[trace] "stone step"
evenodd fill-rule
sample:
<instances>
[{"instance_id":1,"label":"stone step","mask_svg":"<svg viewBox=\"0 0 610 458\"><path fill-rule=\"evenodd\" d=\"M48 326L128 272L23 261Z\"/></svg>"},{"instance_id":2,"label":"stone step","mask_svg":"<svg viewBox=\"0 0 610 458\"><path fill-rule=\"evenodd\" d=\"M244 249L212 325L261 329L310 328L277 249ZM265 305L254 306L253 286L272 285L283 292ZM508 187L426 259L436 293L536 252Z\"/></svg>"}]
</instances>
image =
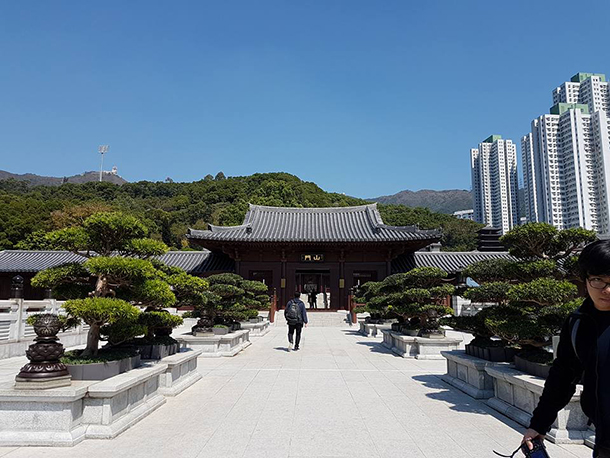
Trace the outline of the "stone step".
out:
<instances>
[{"instance_id":1,"label":"stone step","mask_svg":"<svg viewBox=\"0 0 610 458\"><path fill-rule=\"evenodd\" d=\"M340 311L324 311L316 312L308 311L308 326L317 327L338 327L349 326L349 322L347 320L347 311L342 310ZM284 310L279 310L275 316L275 325L287 325L286 321L284 317Z\"/></svg>"}]
</instances>

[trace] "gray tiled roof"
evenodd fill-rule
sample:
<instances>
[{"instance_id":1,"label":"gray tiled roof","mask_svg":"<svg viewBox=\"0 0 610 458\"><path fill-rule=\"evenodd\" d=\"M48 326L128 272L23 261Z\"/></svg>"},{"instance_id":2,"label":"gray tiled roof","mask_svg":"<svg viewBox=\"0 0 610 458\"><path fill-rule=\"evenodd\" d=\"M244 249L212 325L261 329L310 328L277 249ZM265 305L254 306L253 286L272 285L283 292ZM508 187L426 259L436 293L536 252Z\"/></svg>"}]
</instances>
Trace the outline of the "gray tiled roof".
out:
<instances>
[{"instance_id":1,"label":"gray tiled roof","mask_svg":"<svg viewBox=\"0 0 610 458\"><path fill-rule=\"evenodd\" d=\"M171 251L159 257L161 261L170 266L181 268L191 274L199 274L207 272L228 271L234 271L235 265L233 260L226 255L218 253L213 253L207 250L200 251Z\"/></svg>"},{"instance_id":2,"label":"gray tiled roof","mask_svg":"<svg viewBox=\"0 0 610 458\"><path fill-rule=\"evenodd\" d=\"M209 230L189 230L188 237L192 239L215 241L256 242L294 242L317 243L340 242L386 242L432 241L440 239L440 232L436 230L421 230L414 226L389 226L384 224L375 204L350 207L310 208L291 208L251 205L241 226L216 226L210 225Z\"/></svg>"},{"instance_id":3,"label":"gray tiled roof","mask_svg":"<svg viewBox=\"0 0 610 458\"><path fill-rule=\"evenodd\" d=\"M85 262L86 258L68 251L39 251L8 250L0 252L0 272L29 272L34 273L52 267L75 262ZM200 274L205 272L224 271L234 271L234 262L227 255L212 253L206 250L191 252L171 251L158 258L168 265L181 268L192 274Z\"/></svg>"},{"instance_id":4,"label":"gray tiled roof","mask_svg":"<svg viewBox=\"0 0 610 458\"><path fill-rule=\"evenodd\" d=\"M475 252L420 252L408 253L395 258L392 262L392 273L406 272L417 267L437 267L442 269L449 273L461 272L464 268L476 262L491 259L515 259L507 252Z\"/></svg>"},{"instance_id":5,"label":"gray tiled roof","mask_svg":"<svg viewBox=\"0 0 610 458\"><path fill-rule=\"evenodd\" d=\"M80 262L84 262L87 258L68 251L35 251L13 250L0 251L0 272L37 272L52 267L68 263Z\"/></svg>"}]
</instances>

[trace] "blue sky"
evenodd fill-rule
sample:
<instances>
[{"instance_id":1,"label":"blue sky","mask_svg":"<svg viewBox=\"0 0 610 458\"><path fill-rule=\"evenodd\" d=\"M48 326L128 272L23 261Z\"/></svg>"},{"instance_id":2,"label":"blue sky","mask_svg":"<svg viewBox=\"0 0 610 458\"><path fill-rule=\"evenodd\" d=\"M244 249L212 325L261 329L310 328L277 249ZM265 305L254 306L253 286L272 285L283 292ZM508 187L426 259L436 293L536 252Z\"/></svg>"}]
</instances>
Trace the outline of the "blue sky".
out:
<instances>
[{"instance_id":1,"label":"blue sky","mask_svg":"<svg viewBox=\"0 0 610 458\"><path fill-rule=\"evenodd\" d=\"M248 175L256 172L287 171L331 191L362 197L390 194L403 190L470 188L469 149L494 132L518 143L533 118L549 110L552 89L579 71L610 73L607 34L610 2L520 1L360 1L356 0L266 1L89 1L0 1L0 168L11 172L63 176L99 169L98 144L110 144L105 170L117 164L120 174L130 181L157 180L193 181L222 170L227 176Z\"/></svg>"}]
</instances>

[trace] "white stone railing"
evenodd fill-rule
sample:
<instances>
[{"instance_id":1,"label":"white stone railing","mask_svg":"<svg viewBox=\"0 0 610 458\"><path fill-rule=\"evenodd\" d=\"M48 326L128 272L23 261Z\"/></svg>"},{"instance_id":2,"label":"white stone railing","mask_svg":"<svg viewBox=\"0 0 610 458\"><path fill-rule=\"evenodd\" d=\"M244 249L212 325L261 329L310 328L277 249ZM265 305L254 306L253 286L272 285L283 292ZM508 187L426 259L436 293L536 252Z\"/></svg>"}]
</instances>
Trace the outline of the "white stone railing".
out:
<instances>
[{"instance_id":1,"label":"white stone railing","mask_svg":"<svg viewBox=\"0 0 610 458\"><path fill-rule=\"evenodd\" d=\"M488 303L475 303L470 301L470 300L460 296L452 296L452 306L454 310L454 314L457 316L473 316L483 309L494 304Z\"/></svg>"},{"instance_id":2,"label":"white stone railing","mask_svg":"<svg viewBox=\"0 0 610 458\"><path fill-rule=\"evenodd\" d=\"M58 301L54 299L36 300L10 299L0 301L0 359L16 356L24 355L25 350L32 341L35 336L33 327L26 322L27 318L32 315L43 313L63 314L63 301ZM82 339L74 339L74 336L85 335L89 328L87 325L80 325L75 329L73 328L58 334L65 346L77 345L80 344Z\"/></svg>"}]
</instances>

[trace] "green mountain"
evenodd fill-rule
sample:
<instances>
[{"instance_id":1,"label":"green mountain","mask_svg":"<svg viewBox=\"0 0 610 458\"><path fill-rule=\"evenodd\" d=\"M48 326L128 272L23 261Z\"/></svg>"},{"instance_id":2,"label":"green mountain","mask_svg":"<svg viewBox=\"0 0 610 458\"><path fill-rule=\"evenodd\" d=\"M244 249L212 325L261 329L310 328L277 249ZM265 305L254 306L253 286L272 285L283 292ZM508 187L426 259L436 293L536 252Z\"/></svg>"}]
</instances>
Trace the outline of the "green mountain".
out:
<instances>
[{"instance_id":1,"label":"green mountain","mask_svg":"<svg viewBox=\"0 0 610 458\"><path fill-rule=\"evenodd\" d=\"M99 181L99 172L90 171L77 175L62 177L63 178L56 177L42 176L30 173L24 174L14 174L6 171L0 170L0 180L7 180L12 179L19 181L27 182L29 186L59 186L66 183L71 183L80 184L90 182L95 182ZM127 182L125 179L115 174L108 172L104 172L103 177L103 181L104 181L116 184L123 184Z\"/></svg>"},{"instance_id":2,"label":"green mountain","mask_svg":"<svg viewBox=\"0 0 610 458\"><path fill-rule=\"evenodd\" d=\"M362 205L368 201L322 190L314 183L302 181L298 177L285 173L269 173L227 178L220 172L215 178L208 174L203 180L189 183L149 182L124 183L120 186L107 182L91 182L80 184L67 183L56 186L30 186L25 182L12 179L0 181L0 249L39 249L41 236L46 231L78 224L89 215L99 211L118 210L137 216L149 226L152 236L177 249L189 247L185 237L188 228L205 229L209 224L224 225L237 225L242 223L249 203L261 205L295 207L324 207ZM379 210L387 225L419 225L421 229L442 228L444 232L442 243L447 250L468 250L476 248L476 231L481 225L421 208L409 208L402 205L380 205Z\"/></svg>"},{"instance_id":3,"label":"green mountain","mask_svg":"<svg viewBox=\"0 0 610 458\"><path fill-rule=\"evenodd\" d=\"M440 191L430 190L424 190L416 191L404 190L392 195L368 199L366 200L387 204L398 204L413 207L424 207L436 212L451 214L456 211L469 209L473 208L472 192L464 190L444 190Z\"/></svg>"}]
</instances>

